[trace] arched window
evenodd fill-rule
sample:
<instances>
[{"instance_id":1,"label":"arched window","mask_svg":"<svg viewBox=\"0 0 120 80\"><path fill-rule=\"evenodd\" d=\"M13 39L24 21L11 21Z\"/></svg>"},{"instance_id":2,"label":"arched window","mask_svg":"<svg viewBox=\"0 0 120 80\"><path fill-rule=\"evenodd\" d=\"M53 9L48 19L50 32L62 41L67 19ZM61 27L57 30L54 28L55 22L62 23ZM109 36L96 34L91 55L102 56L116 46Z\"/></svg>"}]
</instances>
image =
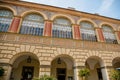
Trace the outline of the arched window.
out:
<instances>
[{"instance_id":1,"label":"arched window","mask_svg":"<svg viewBox=\"0 0 120 80\"><path fill-rule=\"evenodd\" d=\"M12 21L13 15L12 11L8 10L0 10L0 32L7 32L10 25Z\"/></svg>"},{"instance_id":2,"label":"arched window","mask_svg":"<svg viewBox=\"0 0 120 80\"><path fill-rule=\"evenodd\" d=\"M94 26L89 22L85 21L82 21L80 24L80 30L82 37L83 40L93 41L97 41L96 35L94 30Z\"/></svg>"},{"instance_id":3,"label":"arched window","mask_svg":"<svg viewBox=\"0 0 120 80\"><path fill-rule=\"evenodd\" d=\"M64 18L56 18L53 23L52 34L53 37L62 38L72 38L72 30L71 23L68 19Z\"/></svg>"},{"instance_id":4,"label":"arched window","mask_svg":"<svg viewBox=\"0 0 120 80\"><path fill-rule=\"evenodd\" d=\"M43 35L44 21L43 17L41 15L35 14L30 14L26 16L23 20L20 32L22 34L26 34L37 35L42 36Z\"/></svg>"},{"instance_id":5,"label":"arched window","mask_svg":"<svg viewBox=\"0 0 120 80\"><path fill-rule=\"evenodd\" d=\"M102 28L104 37L107 43L112 43L117 44L117 41L114 33L112 28L111 27L107 25L103 25Z\"/></svg>"}]
</instances>

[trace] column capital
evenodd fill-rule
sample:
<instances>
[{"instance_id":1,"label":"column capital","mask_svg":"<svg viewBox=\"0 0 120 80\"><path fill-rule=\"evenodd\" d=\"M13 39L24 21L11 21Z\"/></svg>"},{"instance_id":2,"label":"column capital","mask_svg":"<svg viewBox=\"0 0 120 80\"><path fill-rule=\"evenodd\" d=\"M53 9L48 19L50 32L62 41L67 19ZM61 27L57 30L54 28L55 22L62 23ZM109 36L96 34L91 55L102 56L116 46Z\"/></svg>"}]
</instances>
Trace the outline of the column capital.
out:
<instances>
[{"instance_id":1,"label":"column capital","mask_svg":"<svg viewBox=\"0 0 120 80\"><path fill-rule=\"evenodd\" d=\"M13 17L21 18L23 17L16 15Z\"/></svg>"},{"instance_id":2,"label":"column capital","mask_svg":"<svg viewBox=\"0 0 120 80\"><path fill-rule=\"evenodd\" d=\"M86 67L84 66L75 66L72 68L77 69L81 69Z\"/></svg>"},{"instance_id":3,"label":"column capital","mask_svg":"<svg viewBox=\"0 0 120 80\"><path fill-rule=\"evenodd\" d=\"M12 64L8 63L0 63L1 66L11 66L12 68Z\"/></svg>"},{"instance_id":4,"label":"column capital","mask_svg":"<svg viewBox=\"0 0 120 80\"><path fill-rule=\"evenodd\" d=\"M79 24L72 24L73 27L81 26Z\"/></svg>"},{"instance_id":5,"label":"column capital","mask_svg":"<svg viewBox=\"0 0 120 80\"><path fill-rule=\"evenodd\" d=\"M40 68L51 68L51 65L40 65Z\"/></svg>"},{"instance_id":6,"label":"column capital","mask_svg":"<svg viewBox=\"0 0 120 80\"><path fill-rule=\"evenodd\" d=\"M116 32L120 32L120 31L113 31Z\"/></svg>"},{"instance_id":7,"label":"column capital","mask_svg":"<svg viewBox=\"0 0 120 80\"><path fill-rule=\"evenodd\" d=\"M93 27L96 29L101 29L103 28L97 27Z\"/></svg>"},{"instance_id":8,"label":"column capital","mask_svg":"<svg viewBox=\"0 0 120 80\"><path fill-rule=\"evenodd\" d=\"M51 20L43 20L47 22L47 21L50 22L54 22Z\"/></svg>"}]
</instances>

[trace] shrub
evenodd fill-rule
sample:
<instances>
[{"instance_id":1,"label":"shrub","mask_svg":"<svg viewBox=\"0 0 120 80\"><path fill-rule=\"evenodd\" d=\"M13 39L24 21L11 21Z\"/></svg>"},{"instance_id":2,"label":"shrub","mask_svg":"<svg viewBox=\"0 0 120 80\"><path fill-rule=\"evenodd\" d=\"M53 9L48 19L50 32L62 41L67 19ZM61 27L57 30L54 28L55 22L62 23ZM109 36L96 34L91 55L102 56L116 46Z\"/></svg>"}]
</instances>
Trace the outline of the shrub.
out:
<instances>
[{"instance_id":1,"label":"shrub","mask_svg":"<svg viewBox=\"0 0 120 80\"><path fill-rule=\"evenodd\" d=\"M57 79L51 76L45 75L41 76L40 78L36 78L32 80L57 80Z\"/></svg>"},{"instance_id":2,"label":"shrub","mask_svg":"<svg viewBox=\"0 0 120 80\"><path fill-rule=\"evenodd\" d=\"M79 76L82 77L88 77L90 73L89 69L85 68L86 69L81 69L79 72Z\"/></svg>"},{"instance_id":3,"label":"shrub","mask_svg":"<svg viewBox=\"0 0 120 80\"><path fill-rule=\"evenodd\" d=\"M111 71L111 74L110 75L113 80L120 80L120 71L116 70Z\"/></svg>"}]
</instances>

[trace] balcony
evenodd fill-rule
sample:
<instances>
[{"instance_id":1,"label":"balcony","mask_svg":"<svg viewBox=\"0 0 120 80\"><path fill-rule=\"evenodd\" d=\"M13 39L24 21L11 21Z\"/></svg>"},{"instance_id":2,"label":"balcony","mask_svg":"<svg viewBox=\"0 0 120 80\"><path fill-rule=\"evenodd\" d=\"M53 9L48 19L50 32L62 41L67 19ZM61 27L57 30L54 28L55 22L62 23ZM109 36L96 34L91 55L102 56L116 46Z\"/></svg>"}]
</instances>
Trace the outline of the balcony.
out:
<instances>
[{"instance_id":1,"label":"balcony","mask_svg":"<svg viewBox=\"0 0 120 80\"><path fill-rule=\"evenodd\" d=\"M85 41L80 40L68 39L59 38L43 37L39 36L27 35L18 34L8 33L2 33L1 31L0 36L0 42L2 43L6 43L21 44L26 44L24 45L28 44L31 45L35 45L42 46L40 45L44 46L57 47L69 48L78 49L88 49L93 50L108 51L120 51L120 45L118 44L113 44L102 42Z\"/></svg>"}]
</instances>

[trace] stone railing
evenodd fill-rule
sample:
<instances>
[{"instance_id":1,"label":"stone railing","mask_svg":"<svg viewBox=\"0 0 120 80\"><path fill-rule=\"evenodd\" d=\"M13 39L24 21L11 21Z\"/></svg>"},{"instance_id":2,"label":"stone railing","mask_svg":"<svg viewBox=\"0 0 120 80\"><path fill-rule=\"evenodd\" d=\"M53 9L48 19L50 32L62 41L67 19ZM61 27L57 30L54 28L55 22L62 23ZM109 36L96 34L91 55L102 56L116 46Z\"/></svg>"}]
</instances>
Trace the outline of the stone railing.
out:
<instances>
[{"instance_id":1,"label":"stone railing","mask_svg":"<svg viewBox=\"0 0 120 80\"><path fill-rule=\"evenodd\" d=\"M98 42L86 41L79 40L69 39L56 38L46 37L35 36L29 35L16 34L10 33L0 33L0 42L5 43L3 42L18 44L23 44L38 45L43 46L58 47L71 48L75 49L73 48L82 49L88 49L95 50L114 51L120 51L120 45L118 44L110 44L102 42Z\"/></svg>"}]
</instances>

